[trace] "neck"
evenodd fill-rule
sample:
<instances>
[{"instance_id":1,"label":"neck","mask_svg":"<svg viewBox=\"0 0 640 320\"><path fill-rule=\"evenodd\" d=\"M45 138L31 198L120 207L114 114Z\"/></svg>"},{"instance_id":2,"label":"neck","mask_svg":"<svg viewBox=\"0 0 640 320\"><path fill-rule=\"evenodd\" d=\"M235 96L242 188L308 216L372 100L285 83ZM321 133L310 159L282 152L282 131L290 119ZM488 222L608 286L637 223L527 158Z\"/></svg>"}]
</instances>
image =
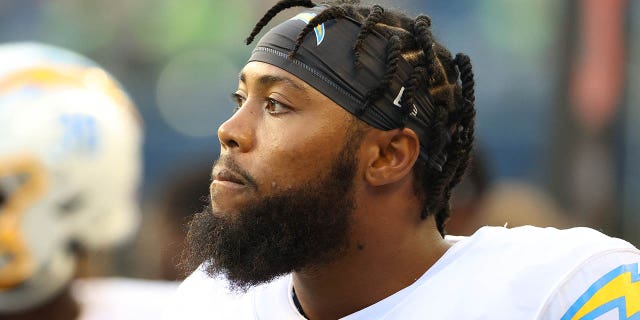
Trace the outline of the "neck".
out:
<instances>
[{"instance_id":1,"label":"neck","mask_svg":"<svg viewBox=\"0 0 640 320\"><path fill-rule=\"evenodd\" d=\"M414 225L414 230L396 230L397 226L390 224L381 224L385 229L382 233L369 230L371 224L355 231L350 248L340 259L312 270L302 270L293 274L293 281L296 294L307 318L312 319L335 319L343 317L374 304L412 284L426 272L446 251L450 246L438 233L433 216ZM371 238L369 234L377 234L376 238ZM416 213L416 219L420 219Z\"/></svg>"}]
</instances>

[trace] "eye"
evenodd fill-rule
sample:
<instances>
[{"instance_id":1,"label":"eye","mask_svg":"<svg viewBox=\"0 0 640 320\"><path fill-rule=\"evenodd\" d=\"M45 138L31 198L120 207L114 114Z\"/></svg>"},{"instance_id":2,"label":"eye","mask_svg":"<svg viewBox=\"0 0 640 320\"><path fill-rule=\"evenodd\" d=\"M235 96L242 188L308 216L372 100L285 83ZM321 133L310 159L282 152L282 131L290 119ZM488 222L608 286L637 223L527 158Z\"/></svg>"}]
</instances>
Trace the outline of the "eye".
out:
<instances>
[{"instance_id":1,"label":"eye","mask_svg":"<svg viewBox=\"0 0 640 320\"><path fill-rule=\"evenodd\" d=\"M234 112L241 108L244 103L246 100L246 98L239 93L237 92L233 93L231 93L230 97L233 103L237 104L236 105L234 108Z\"/></svg>"},{"instance_id":2,"label":"eye","mask_svg":"<svg viewBox=\"0 0 640 320\"><path fill-rule=\"evenodd\" d=\"M292 110L291 109L290 107L272 98L267 98L267 102L266 109L270 114L275 115L283 114L288 112Z\"/></svg>"}]
</instances>

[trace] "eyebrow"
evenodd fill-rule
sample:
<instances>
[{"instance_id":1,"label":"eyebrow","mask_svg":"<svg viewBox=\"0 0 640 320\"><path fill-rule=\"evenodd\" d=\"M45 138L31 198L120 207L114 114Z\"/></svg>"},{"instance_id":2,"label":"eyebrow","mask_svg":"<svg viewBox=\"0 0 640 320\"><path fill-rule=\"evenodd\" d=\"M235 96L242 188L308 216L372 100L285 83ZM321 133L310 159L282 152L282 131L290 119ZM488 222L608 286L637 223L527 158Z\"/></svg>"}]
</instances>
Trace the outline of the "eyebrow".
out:
<instances>
[{"instance_id":1,"label":"eyebrow","mask_svg":"<svg viewBox=\"0 0 640 320\"><path fill-rule=\"evenodd\" d=\"M269 86L273 85L277 83L283 83L303 93L307 93L306 89L299 85L292 79L287 77L268 74L259 77L257 81L260 85L265 86ZM246 83L246 77L243 71L239 75L239 80L244 83Z\"/></svg>"}]
</instances>

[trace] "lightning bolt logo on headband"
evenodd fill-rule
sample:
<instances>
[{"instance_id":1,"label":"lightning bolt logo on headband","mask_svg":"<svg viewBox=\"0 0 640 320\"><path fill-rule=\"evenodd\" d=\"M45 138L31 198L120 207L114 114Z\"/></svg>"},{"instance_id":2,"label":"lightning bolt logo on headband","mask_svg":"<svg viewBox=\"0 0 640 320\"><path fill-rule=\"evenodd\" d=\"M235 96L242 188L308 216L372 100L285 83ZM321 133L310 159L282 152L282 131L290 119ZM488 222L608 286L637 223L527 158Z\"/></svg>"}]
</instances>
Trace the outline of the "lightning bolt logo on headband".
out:
<instances>
[{"instance_id":1,"label":"lightning bolt logo on headband","mask_svg":"<svg viewBox=\"0 0 640 320\"><path fill-rule=\"evenodd\" d=\"M585 319L594 319L606 313L617 309L620 320L640 320L640 275L638 272L638 263L634 263L620 266L607 273L587 289L568 310L561 319L564 320Z\"/></svg>"},{"instance_id":2,"label":"lightning bolt logo on headband","mask_svg":"<svg viewBox=\"0 0 640 320\"><path fill-rule=\"evenodd\" d=\"M318 25L314 28L315 33L318 47L321 44L324 39L325 35L325 27L323 22L322 24ZM300 20L308 24L316 15L316 13L306 12L299 14L289 20Z\"/></svg>"}]
</instances>

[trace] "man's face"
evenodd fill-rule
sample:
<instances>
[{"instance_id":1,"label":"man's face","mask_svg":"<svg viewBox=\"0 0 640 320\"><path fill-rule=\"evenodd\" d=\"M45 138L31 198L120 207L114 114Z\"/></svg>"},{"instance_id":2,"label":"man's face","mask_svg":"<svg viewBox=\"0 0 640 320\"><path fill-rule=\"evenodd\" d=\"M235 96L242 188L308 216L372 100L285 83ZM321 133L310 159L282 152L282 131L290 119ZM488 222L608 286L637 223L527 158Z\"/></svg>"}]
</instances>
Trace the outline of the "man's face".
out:
<instances>
[{"instance_id":1,"label":"man's face","mask_svg":"<svg viewBox=\"0 0 640 320\"><path fill-rule=\"evenodd\" d=\"M354 120L348 113L324 96L287 72L264 63L250 62L242 71L236 96L240 109L218 129L223 152L213 169L213 181L211 185L211 208L195 216L191 223L187 239L186 264L190 269L205 261L205 270L211 275L224 274L235 287L244 289L290 272L330 262L348 246L351 215L354 208L353 182L357 171L357 152L362 132L353 129Z\"/></svg>"},{"instance_id":2,"label":"man's face","mask_svg":"<svg viewBox=\"0 0 640 320\"><path fill-rule=\"evenodd\" d=\"M241 72L238 88L234 95L240 107L233 116L219 127L218 133L221 144L221 162L213 170L213 181L211 188L212 204L214 211L233 213L241 206L251 199L287 189L317 180L319 176L339 154L354 120L347 112L317 91L291 74L271 65L260 62L249 62ZM233 170L224 165L225 159L231 159L239 172Z\"/></svg>"}]
</instances>

